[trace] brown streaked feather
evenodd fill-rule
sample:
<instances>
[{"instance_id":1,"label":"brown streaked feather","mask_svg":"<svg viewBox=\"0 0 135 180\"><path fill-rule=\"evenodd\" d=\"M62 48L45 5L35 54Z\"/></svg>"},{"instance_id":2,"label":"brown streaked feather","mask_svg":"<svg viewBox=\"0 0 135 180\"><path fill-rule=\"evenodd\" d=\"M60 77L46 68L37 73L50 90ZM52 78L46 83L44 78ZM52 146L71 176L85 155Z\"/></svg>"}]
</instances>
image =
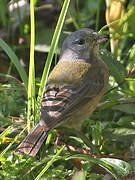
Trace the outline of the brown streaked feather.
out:
<instances>
[{"instance_id":1,"label":"brown streaked feather","mask_svg":"<svg viewBox=\"0 0 135 180\"><path fill-rule=\"evenodd\" d=\"M45 132L42 126L39 125L41 124L37 124L30 133L21 143L17 148L15 151L15 154L18 155L22 154L23 153L28 154L30 156L35 156L39 150L42 144L46 137L47 137L48 133L46 130Z\"/></svg>"}]
</instances>

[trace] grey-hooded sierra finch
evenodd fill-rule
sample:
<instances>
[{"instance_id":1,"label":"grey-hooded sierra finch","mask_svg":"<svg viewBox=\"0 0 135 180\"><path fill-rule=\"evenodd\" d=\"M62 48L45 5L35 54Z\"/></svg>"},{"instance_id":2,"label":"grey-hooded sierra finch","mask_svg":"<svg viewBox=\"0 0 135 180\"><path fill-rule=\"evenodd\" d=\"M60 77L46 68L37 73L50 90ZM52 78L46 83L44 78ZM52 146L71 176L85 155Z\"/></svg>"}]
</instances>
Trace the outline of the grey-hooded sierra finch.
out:
<instances>
[{"instance_id":1,"label":"grey-hooded sierra finch","mask_svg":"<svg viewBox=\"0 0 135 180\"><path fill-rule=\"evenodd\" d=\"M109 75L108 69L102 60L99 53L99 43L105 40L105 36L97 33L90 29L85 28L74 32L66 38L64 42L60 53L60 57L59 61L50 74L48 78L47 85L41 102L40 115L39 121L29 134L16 149L15 154L19 154L23 153L27 154L31 156L35 156L39 150L43 142L47 137L50 130L54 128L63 122L67 124L71 127L78 129L83 121L88 118L93 111L96 107L99 101L103 95L106 89L108 83Z\"/></svg>"}]
</instances>

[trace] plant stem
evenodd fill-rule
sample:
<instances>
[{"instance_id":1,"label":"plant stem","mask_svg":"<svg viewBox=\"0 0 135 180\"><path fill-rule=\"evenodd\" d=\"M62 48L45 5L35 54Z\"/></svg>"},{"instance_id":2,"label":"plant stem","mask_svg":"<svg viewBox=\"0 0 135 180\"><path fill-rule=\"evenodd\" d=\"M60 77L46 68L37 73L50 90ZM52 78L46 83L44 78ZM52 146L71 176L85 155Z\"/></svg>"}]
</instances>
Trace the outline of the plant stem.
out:
<instances>
[{"instance_id":1,"label":"plant stem","mask_svg":"<svg viewBox=\"0 0 135 180\"><path fill-rule=\"evenodd\" d=\"M28 109L27 120L27 124L28 132L30 132L30 122L31 118L32 108L33 106L33 112L35 112L35 75L34 58L34 53L35 37L35 29L34 12L34 0L31 0L30 3L30 14L31 20L30 18L31 22L31 34L30 51L30 58L29 73L28 90Z\"/></svg>"}]
</instances>

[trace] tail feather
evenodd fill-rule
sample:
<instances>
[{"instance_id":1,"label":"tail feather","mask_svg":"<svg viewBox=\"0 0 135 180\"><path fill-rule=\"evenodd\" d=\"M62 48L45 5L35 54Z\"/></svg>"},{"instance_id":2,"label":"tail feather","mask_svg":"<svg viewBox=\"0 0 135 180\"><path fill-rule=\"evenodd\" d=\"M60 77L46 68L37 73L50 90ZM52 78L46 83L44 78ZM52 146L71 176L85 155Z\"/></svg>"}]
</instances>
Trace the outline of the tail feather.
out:
<instances>
[{"instance_id":1,"label":"tail feather","mask_svg":"<svg viewBox=\"0 0 135 180\"><path fill-rule=\"evenodd\" d=\"M14 153L17 155L19 155L23 153L24 153L30 156L35 156L38 152L41 146L46 138L48 134L48 132L44 131L43 127L39 124L37 124L32 130L30 133L22 142L17 148Z\"/></svg>"}]
</instances>

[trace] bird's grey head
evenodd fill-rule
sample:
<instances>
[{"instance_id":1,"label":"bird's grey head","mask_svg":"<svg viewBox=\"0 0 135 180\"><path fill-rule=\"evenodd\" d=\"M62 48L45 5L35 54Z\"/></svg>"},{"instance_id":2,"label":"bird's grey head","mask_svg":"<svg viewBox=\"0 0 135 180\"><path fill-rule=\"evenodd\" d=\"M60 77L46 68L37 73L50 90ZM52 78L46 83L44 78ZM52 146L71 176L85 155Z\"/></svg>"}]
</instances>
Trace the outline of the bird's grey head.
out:
<instances>
[{"instance_id":1,"label":"bird's grey head","mask_svg":"<svg viewBox=\"0 0 135 180\"><path fill-rule=\"evenodd\" d=\"M87 61L90 57L98 55L99 47L98 49L98 44L103 41L105 40L105 36L101 34L99 34L90 29L86 28L79 30L74 32L65 39L63 44L62 47L60 55L60 60L82 60L82 59Z\"/></svg>"}]
</instances>

